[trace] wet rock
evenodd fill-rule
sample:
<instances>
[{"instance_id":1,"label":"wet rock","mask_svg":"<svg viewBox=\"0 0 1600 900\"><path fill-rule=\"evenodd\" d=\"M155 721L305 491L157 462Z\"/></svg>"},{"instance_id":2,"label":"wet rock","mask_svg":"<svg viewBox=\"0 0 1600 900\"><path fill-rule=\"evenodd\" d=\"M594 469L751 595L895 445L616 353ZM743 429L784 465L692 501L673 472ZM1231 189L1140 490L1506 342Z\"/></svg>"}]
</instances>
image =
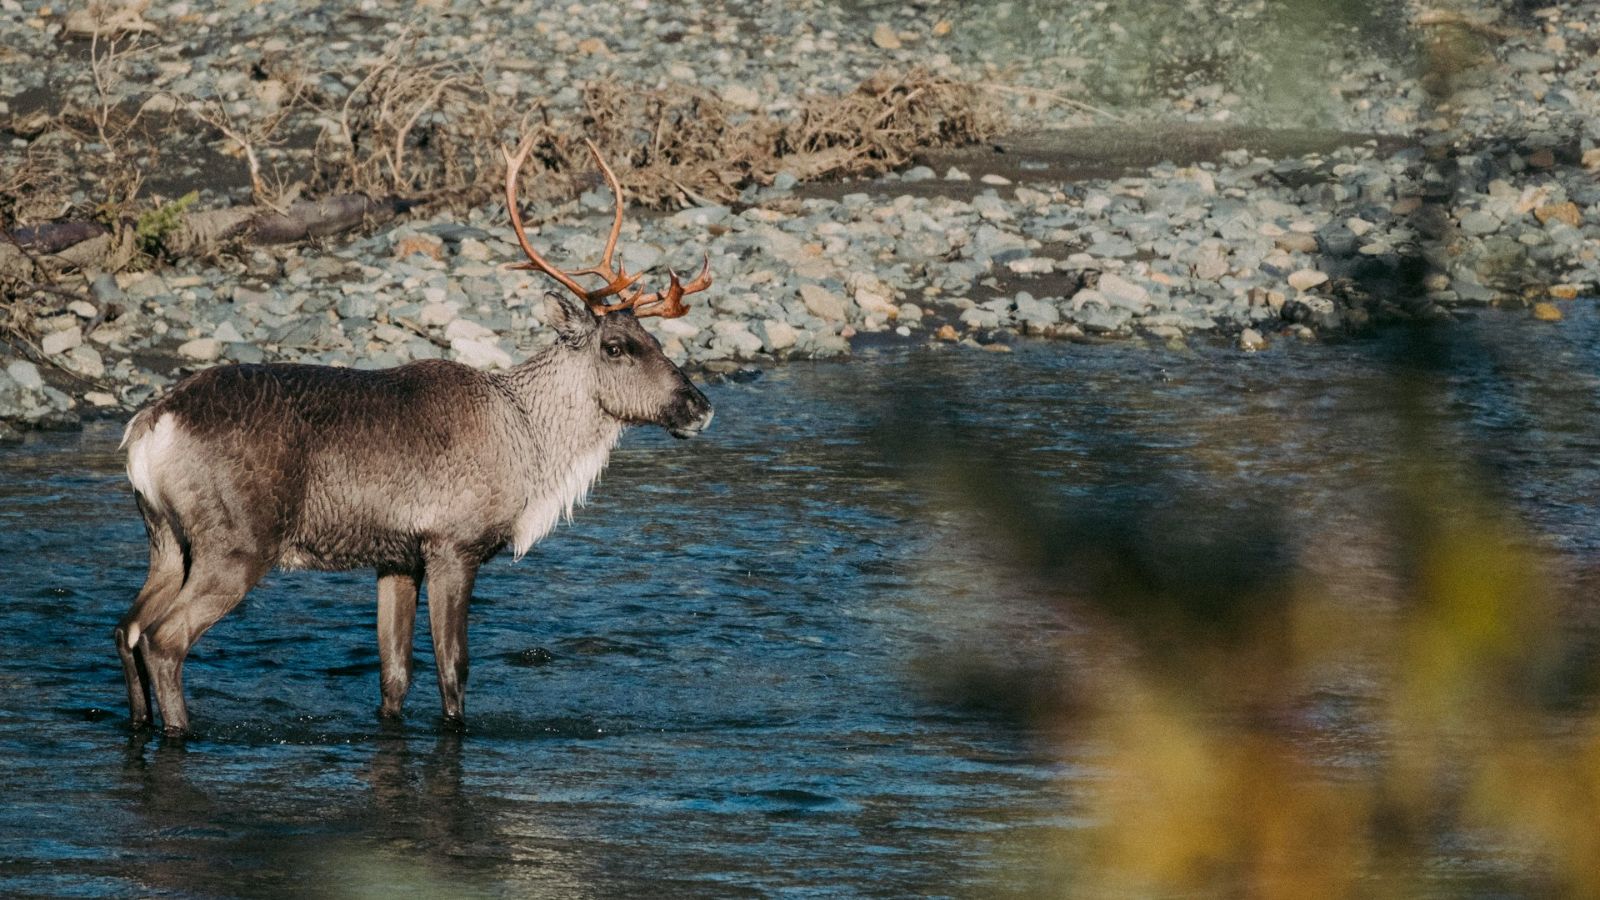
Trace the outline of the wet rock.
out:
<instances>
[{"instance_id":1,"label":"wet rock","mask_svg":"<svg viewBox=\"0 0 1600 900\"><path fill-rule=\"evenodd\" d=\"M1564 316L1560 308L1553 303L1542 301L1534 304L1532 308L1532 317L1540 321L1555 322L1563 320Z\"/></svg>"},{"instance_id":2,"label":"wet rock","mask_svg":"<svg viewBox=\"0 0 1600 900\"><path fill-rule=\"evenodd\" d=\"M871 34L871 41L878 48L888 50L897 50L902 48L903 44L894 28L886 23L878 23L874 28Z\"/></svg>"},{"instance_id":3,"label":"wet rock","mask_svg":"<svg viewBox=\"0 0 1600 900\"><path fill-rule=\"evenodd\" d=\"M1322 332L1338 331L1343 327L1344 321L1334 301L1328 298L1309 295L1302 295L1286 302L1282 311L1283 318L1292 323L1306 325Z\"/></svg>"},{"instance_id":4,"label":"wet rock","mask_svg":"<svg viewBox=\"0 0 1600 900\"><path fill-rule=\"evenodd\" d=\"M1260 332L1253 328L1245 328L1240 334L1237 341L1238 349L1251 352L1263 350L1268 346L1266 340Z\"/></svg>"}]
</instances>

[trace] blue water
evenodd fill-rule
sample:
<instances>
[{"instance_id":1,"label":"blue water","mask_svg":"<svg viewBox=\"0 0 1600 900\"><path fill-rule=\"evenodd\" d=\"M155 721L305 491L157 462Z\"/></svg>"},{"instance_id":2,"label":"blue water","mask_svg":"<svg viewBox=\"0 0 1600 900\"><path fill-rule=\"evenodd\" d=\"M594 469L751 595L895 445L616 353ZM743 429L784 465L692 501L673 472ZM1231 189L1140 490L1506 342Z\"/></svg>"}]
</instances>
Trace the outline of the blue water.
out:
<instances>
[{"instance_id":1,"label":"blue water","mask_svg":"<svg viewBox=\"0 0 1600 900\"><path fill-rule=\"evenodd\" d=\"M1385 381L1404 345L1388 337L1332 346L1283 343L1264 353L1030 343L1009 354L881 348L849 362L786 365L706 387L719 412L713 429L690 443L639 430L625 440L587 508L517 564L505 555L483 568L471 611L467 733L441 731L426 628L419 628L418 676L403 726L379 724L373 581L369 574L273 574L199 643L185 671L196 735L185 743L129 734L111 628L143 581L144 539L115 451L120 422L37 436L0 457L0 896L417 896L812 895L978 895L1028 882L1045 863L1025 848L1084 825L1074 798L1088 778L1055 735L995 698L941 689L941 677L983 652L1025 660L1073 621L995 574L971 542L974 525L900 440L912 430L971 442L959 465L1028 472L1048 501L1081 508L1156 506L1179 494L1226 510L1244 498L1291 497L1294 529L1362 547L1371 487L1392 463ZM1518 519L1581 577L1600 547L1600 316L1581 300L1558 327L1493 312L1456 330L1462 338L1428 374L1454 450L1497 478ZM1334 578L1367 579L1374 572L1341 563Z\"/></svg>"}]
</instances>

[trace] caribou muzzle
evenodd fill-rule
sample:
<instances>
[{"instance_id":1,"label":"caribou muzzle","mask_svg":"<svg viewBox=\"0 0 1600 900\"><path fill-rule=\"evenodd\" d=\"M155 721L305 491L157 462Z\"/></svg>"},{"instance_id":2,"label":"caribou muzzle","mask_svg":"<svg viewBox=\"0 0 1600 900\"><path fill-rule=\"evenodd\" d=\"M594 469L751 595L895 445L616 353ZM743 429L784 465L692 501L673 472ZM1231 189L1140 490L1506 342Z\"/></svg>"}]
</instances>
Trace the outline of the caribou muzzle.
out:
<instances>
[{"instance_id":1,"label":"caribou muzzle","mask_svg":"<svg viewBox=\"0 0 1600 900\"><path fill-rule=\"evenodd\" d=\"M664 428L675 438L686 439L697 435L711 425L714 415L714 409L705 396L690 384L679 391L665 418Z\"/></svg>"}]
</instances>

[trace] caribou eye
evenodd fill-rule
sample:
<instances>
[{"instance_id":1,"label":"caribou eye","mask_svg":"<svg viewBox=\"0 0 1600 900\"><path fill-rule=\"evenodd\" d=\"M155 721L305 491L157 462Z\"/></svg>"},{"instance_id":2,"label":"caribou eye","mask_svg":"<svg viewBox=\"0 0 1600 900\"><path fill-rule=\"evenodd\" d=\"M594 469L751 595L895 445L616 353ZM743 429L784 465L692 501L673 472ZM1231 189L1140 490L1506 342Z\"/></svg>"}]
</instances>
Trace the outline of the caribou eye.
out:
<instances>
[{"instance_id":1,"label":"caribou eye","mask_svg":"<svg viewBox=\"0 0 1600 900\"><path fill-rule=\"evenodd\" d=\"M621 343L615 342L604 344L604 351L608 357L615 359L621 357L624 353L624 349Z\"/></svg>"}]
</instances>

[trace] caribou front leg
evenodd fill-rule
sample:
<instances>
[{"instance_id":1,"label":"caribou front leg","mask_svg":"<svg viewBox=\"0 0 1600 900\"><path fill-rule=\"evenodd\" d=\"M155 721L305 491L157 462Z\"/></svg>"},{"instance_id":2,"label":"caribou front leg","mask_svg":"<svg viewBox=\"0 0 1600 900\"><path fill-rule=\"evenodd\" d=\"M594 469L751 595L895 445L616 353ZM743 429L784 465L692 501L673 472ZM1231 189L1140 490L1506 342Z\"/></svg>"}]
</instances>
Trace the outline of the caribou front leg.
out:
<instances>
[{"instance_id":1,"label":"caribou front leg","mask_svg":"<svg viewBox=\"0 0 1600 900\"><path fill-rule=\"evenodd\" d=\"M418 573L413 572L380 570L378 574L378 606L377 625L381 675L381 703L379 715L386 718L398 718L402 713L403 704L411 682L414 627L418 595Z\"/></svg>"}]
</instances>

